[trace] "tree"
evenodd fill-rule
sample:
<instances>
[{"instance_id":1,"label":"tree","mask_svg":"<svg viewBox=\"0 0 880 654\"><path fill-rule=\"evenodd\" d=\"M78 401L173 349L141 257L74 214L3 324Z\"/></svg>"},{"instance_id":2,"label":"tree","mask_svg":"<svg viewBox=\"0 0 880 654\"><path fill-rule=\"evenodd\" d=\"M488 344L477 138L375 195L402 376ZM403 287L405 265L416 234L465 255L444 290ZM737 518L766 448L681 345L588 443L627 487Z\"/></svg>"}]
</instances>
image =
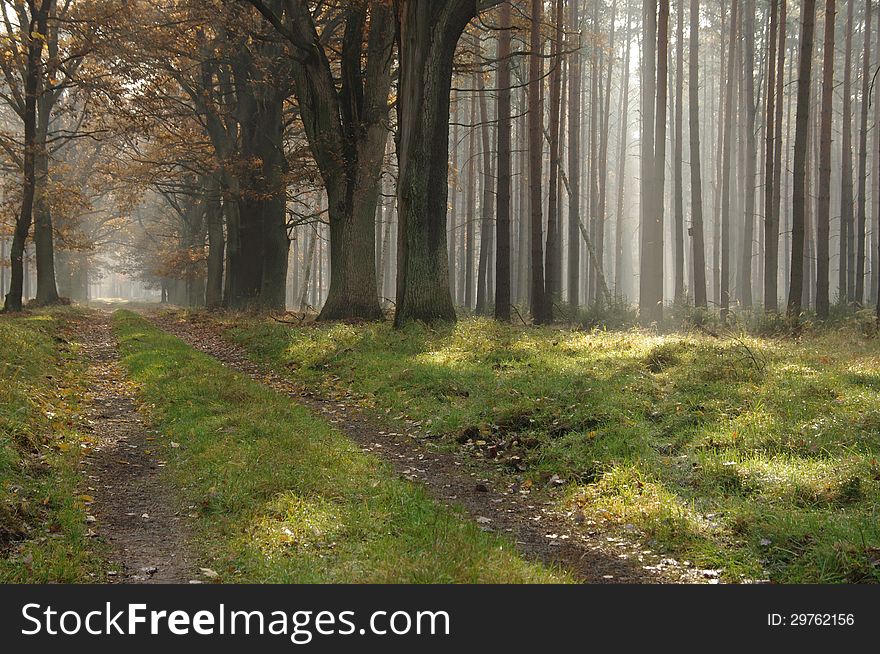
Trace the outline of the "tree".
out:
<instances>
[{"instance_id":1,"label":"tree","mask_svg":"<svg viewBox=\"0 0 880 654\"><path fill-rule=\"evenodd\" d=\"M649 322L662 318L662 274L659 280L659 295L657 273L657 252L662 258L662 216L659 221L656 215L656 182L657 166L655 162L655 110L657 79L657 0L643 0L643 37L641 79L641 123L640 140L641 166L640 185L640 254L639 309L642 322Z\"/></svg>"},{"instance_id":2,"label":"tree","mask_svg":"<svg viewBox=\"0 0 880 654\"><path fill-rule=\"evenodd\" d=\"M852 146L852 41L854 8L855 0L849 0L847 4L847 17L845 35L845 46L842 111L841 192L840 198L841 206L839 249L839 301L846 303L852 299L853 286L852 281L854 258L854 201L853 197Z\"/></svg>"},{"instance_id":3,"label":"tree","mask_svg":"<svg viewBox=\"0 0 880 654\"><path fill-rule=\"evenodd\" d=\"M684 66L683 60L684 22L684 0L679 0L677 7L676 40L676 66L674 135L673 170L674 235L675 239L674 254L674 296L677 301L681 301L684 297L685 290L684 279L684 217L683 194L683 88Z\"/></svg>"},{"instance_id":4,"label":"tree","mask_svg":"<svg viewBox=\"0 0 880 654\"><path fill-rule=\"evenodd\" d=\"M805 224L806 206L808 199L806 195L809 117L810 111L810 93L815 15L815 0L801 0L802 28L800 44L795 131L795 144L793 169L792 228L791 272L787 313L790 319L798 319L801 312L803 284Z\"/></svg>"},{"instance_id":5,"label":"tree","mask_svg":"<svg viewBox=\"0 0 880 654\"><path fill-rule=\"evenodd\" d=\"M689 94L689 135L691 166L691 192L692 218L691 222L694 282L694 296L695 306L699 309L707 309L705 250L703 219L702 175L701 166L699 107L699 0L691 0L690 11Z\"/></svg>"},{"instance_id":6,"label":"tree","mask_svg":"<svg viewBox=\"0 0 880 654\"><path fill-rule=\"evenodd\" d=\"M734 78L737 41L738 0L732 0L731 7L727 61L727 89L725 99L722 153L721 203L720 266L720 312L722 323L727 320L730 303L730 234L732 135L734 121L733 116L734 101L736 82Z\"/></svg>"},{"instance_id":7,"label":"tree","mask_svg":"<svg viewBox=\"0 0 880 654\"><path fill-rule=\"evenodd\" d=\"M447 182L450 96L453 58L458 41L467 24L481 10L494 3L471 0L398 0L395 4L398 27L399 75L397 151L399 164L398 193L399 236L396 327L416 319L428 322L453 322L456 318L448 283L448 263L446 249Z\"/></svg>"},{"instance_id":8,"label":"tree","mask_svg":"<svg viewBox=\"0 0 880 654\"><path fill-rule=\"evenodd\" d=\"M816 307L817 315L821 318L827 318L829 314L829 249L830 213L832 114L834 77L834 57L836 0L826 0L824 32L824 54L820 138L820 155L819 188L817 211L817 256Z\"/></svg>"},{"instance_id":9,"label":"tree","mask_svg":"<svg viewBox=\"0 0 880 654\"><path fill-rule=\"evenodd\" d=\"M496 201L496 239L497 245L495 303L495 320L509 322L511 318L511 274L510 259L511 237L511 44L512 19L510 2L504 1L500 7L497 84L498 88L498 97L496 107L498 127L498 145Z\"/></svg>"},{"instance_id":10,"label":"tree","mask_svg":"<svg viewBox=\"0 0 880 654\"><path fill-rule=\"evenodd\" d=\"M299 109L308 139L327 191L330 228L331 280L328 297L319 317L325 320L354 318L379 319L382 315L376 292L375 251L375 224L380 178L388 131L388 116L394 34L393 12L388 3L380 0L347 3L338 20L344 24L339 63L342 79L337 85L331 63L332 41L319 33L314 17L304 2L286 2L281 13L267 0L249 0L294 47L291 59Z\"/></svg>"},{"instance_id":11,"label":"tree","mask_svg":"<svg viewBox=\"0 0 880 654\"><path fill-rule=\"evenodd\" d=\"M37 109L41 61L47 25L48 16L54 5L54 0L26 0L27 15L19 17L22 23L27 25L27 33L20 35L25 51L23 82L23 110L21 117L24 125L23 160L23 190L20 210L16 223L10 251L11 267L10 289L5 298L4 311L20 311L22 307L23 285L24 280L23 259L26 240L32 224L36 183L37 127Z\"/></svg>"},{"instance_id":12,"label":"tree","mask_svg":"<svg viewBox=\"0 0 880 654\"><path fill-rule=\"evenodd\" d=\"M567 284L568 303L573 307L578 306L580 297L580 278L581 272L580 249L581 197L581 113L582 43L579 8L580 0L572 0L569 19L569 29L573 34L571 52L569 59L569 97L568 120L568 170L569 186Z\"/></svg>"},{"instance_id":13,"label":"tree","mask_svg":"<svg viewBox=\"0 0 880 654\"><path fill-rule=\"evenodd\" d=\"M782 94L782 81L784 66L785 40L784 19L786 0L771 0L771 9L769 29L767 67L765 148L764 205L764 311L773 313L778 309L777 288L779 223L778 219L779 199L778 167L781 163L781 123L783 101ZM782 8L782 27L780 31L780 4ZM780 163L777 163L776 152L779 151Z\"/></svg>"},{"instance_id":14,"label":"tree","mask_svg":"<svg viewBox=\"0 0 880 654\"><path fill-rule=\"evenodd\" d=\"M858 172L857 213L856 240L856 261L854 299L857 306L862 306L865 295L867 201L867 194L866 190L868 181L867 162L867 154L868 148L867 141L870 86L873 75L871 68L871 38L872 4L871 0L866 0L866 5L863 35L863 55L860 118L860 132Z\"/></svg>"},{"instance_id":15,"label":"tree","mask_svg":"<svg viewBox=\"0 0 880 654\"><path fill-rule=\"evenodd\" d=\"M528 129L530 220L531 243L530 254L531 286L531 307L532 318L535 324L544 324L550 321L549 303L546 294L544 272L542 178L543 170L543 103L541 97L541 87L543 83L542 40L541 32L543 16L542 0L531 0L531 28L529 63L528 109Z\"/></svg>"}]
</instances>

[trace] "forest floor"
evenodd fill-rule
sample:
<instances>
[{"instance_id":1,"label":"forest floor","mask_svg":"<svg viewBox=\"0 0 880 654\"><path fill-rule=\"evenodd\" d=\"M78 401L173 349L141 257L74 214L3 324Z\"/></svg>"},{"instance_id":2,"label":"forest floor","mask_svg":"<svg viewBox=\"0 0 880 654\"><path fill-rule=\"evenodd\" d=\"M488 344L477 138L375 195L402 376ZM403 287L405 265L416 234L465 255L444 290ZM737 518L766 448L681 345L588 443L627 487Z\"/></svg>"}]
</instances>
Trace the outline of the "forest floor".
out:
<instances>
[{"instance_id":1,"label":"forest floor","mask_svg":"<svg viewBox=\"0 0 880 654\"><path fill-rule=\"evenodd\" d=\"M710 581L791 583L880 581L880 344L873 321L857 318L765 336L734 329L662 332L636 329L612 331L506 327L487 320L462 320L456 327L433 330L416 325L395 332L388 324L317 325L295 315L278 320L237 315L223 316L194 313L173 329L219 355L243 359L229 344L244 346L248 356L302 392L328 400L323 406L344 416L354 408L368 416L387 435L400 436L407 449L451 457L489 488L511 491L567 525L543 533L595 540L617 539L632 551L652 551Z\"/></svg>"},{"instance_id":2,"label":"forest floor","mask_svg":"<svg viewBox=\"0 0 880 654\"><path fill-rule=\"evenodd\" d=\"M117 345L110 312L98 310L77 317L72 323L74 337L80 345L79 354L87 365L86 418L94 443L80 463L90 486L92 511L88 516L98 536L111 545L110 558L115 568L106 572L111 580L126 583L185 583L198 575L193 569L188 523L162 479L162 469L165 465L158 452L158 436L149 430L139 410L134 388L120 365Z\"/></svg>"},{"instance_id":3,"label":"forest floor","mask_svg":"<svg viewBox=\"0 0 880 654\"><path fill-rule=\"evenodd\" d=\"M728 330L659 332L519 328L472 319L435 331L415 324L400 332L387 325L317 325L295 316L278 319L137 308L138 313L102 307L30 311L0 319L0 581L49 582L572 582L860 582L880 580L880 340L873 325L858 319L766 337Z\"/></svg>"},{"instance_id":4,"label":"forest floor","mask_svg":"<svg viewBox=\"0 0 880 654\"><path fill-rule=\"evenodd\" d=\"M277 392L291 397L331 423L333 427L367 452L388 462L398 476L424 487L435 500L454 507L461 507L485 531L498 533L514 540L517 550L527 557L569 571L578 581L592 583L669 583L701 580L700 574L671 559L662 557L629 540L573 528L571 517L555 510L552 493L524 488L514 481L502 479L468 456L427 447L407 434L384 429L354 402L344 396L330 399L275 372L269 367L255 362L244 348L223 338L215 324L184 319L178 314L148 312L148 316L154 324L200 351Z\"/></svg>"}]
</instances>

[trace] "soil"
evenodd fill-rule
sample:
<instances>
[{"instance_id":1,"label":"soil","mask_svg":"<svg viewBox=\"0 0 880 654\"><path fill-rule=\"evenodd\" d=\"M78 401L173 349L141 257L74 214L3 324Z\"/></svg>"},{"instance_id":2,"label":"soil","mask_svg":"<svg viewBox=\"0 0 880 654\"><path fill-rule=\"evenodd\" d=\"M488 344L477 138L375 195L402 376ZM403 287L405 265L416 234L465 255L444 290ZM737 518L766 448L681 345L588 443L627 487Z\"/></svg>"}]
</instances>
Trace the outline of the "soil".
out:
<instances>
[{"instance_id":1,"label":"soil","mask_svg":"<svg viewBox=\"0 0 880 654\"><path fill-rule=\"evenodd\" d=\"M94 534L110 545L113 569L107 571L107 581L125 583L185 583L192 578L193 559L187 549L188 535L186 517L176 510L174 501L160 481L161 468L164 464L152 451L154 439L140 415L134 393L119 363L119 355L108 312L98 310L73 323L74 337L89 368L89 392L87 398L86 421L96 445L82 460L84 476L88 479L87 493L94 498L87 521Z\"/></svg>"}]
</instances>

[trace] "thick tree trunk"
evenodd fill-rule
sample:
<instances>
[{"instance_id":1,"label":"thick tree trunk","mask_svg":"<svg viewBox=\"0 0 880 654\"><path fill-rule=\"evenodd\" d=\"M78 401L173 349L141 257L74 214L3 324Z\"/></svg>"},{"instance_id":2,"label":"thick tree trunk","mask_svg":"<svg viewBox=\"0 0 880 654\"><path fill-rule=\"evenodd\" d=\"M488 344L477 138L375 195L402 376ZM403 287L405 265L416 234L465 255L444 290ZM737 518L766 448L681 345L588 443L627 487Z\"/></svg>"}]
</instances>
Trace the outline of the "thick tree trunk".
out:
<instances>
[{"instance_id":1,"label":"thick tree trunk","mask_svg":"<svg viewBox=\"0 0 880 654\"><path fill-rule=\"evenodd\" d=\"M453 56L461 33L477 11L476 0L397 0L400 71L397 139L399 168L398 197L399 227L396 327L416 319L427 322L456 321L455 311L448 285L448 261L446 249L447 185L450 94Z\"/></svg>"},{"instance_id":2,"label":"thick tree trunk","mask_svg":"<svg viewBox=\"0 0 880 654\"><path fill-rule=\"evenodd\" d=\"M52 106L51 96L45 93L38 102L38 119L35 164L34 236L37 285L35 303L41 306L56 304L60 301L56 278L53 224L50 200L49 154L47 144Z\"/></svg>"},{"instance_id":3,"label":"thick tree trunk","mask_svg":"<svg viewBox=\"0 0 880 654\"><path fill-rule=\"evenodd\" d=\"M496 107L498 131L498 167L496 198L496 236L497 248L496 261L495 320L506 322L511 321L511 271L510 260L511 238L511 44L512 19L510 2L506 1L501 4L500 11L497 78L498 94Z\"/></svg>"},{"instance_id":4,"label":"thick tree trunk","mask_svg":"<svg viewBox=\"0 0 880 654\"><path fill-rule=\"evenodd\" d=\"M802 18L796 123L795 128L795 146L793 168L792 231L791 271L787 314L791 319L798 319L801 314L803 282L805 226L808 199L806 195L811 78L815 13L815 0L802 0L801 11Z\"/></svg>"},{"instance_id":5,"label":"thick tree trunk","mask_svg":"<svg viewBox=\"0 0 880 654\"><path fill-rule=\"evenodd\" d=\"M816 305L817 315L821 318L827 318L829 314L829 257L830 208L832 122L834 71L834 59L836 0L826 0L824 31L824 55L821 112L819 181L817 215L817 260Z\"/></svg>"},{"instance_id":6,"label":"thick tree trunk","mask_svg":"<svg viewBox=\"0 0 880 654\"><path fill-rule=\"evenodd\" d=\"M690 49L689 72L689 131L691 166L691 183L692 215L691 228L692 236L694 283L694 296L695 306L699 309L707 309L706 284L705 245L703 218L702 179L700 141L699 110L699 0L691 0L690 13Z\"/></svg>"},{"instance_id":7,"label":"thick tree trunk","mask_svg":"<svg viewBox=\"0 0 880 654\"><path fill-rule=\"evenodd\" d=\"M43 42L43 38L34 38L34 34L45 35L47 18L51 2L45 2L39 9L29 0L30 20L28 35L26 65L24 73L24 87L25 103L23 117L24 131L23 178L22 199L10 249L11 271L10 287L5 299L4 311L18 311L22 310L25 278L24 259L27 237L32 225L36 180L37 130L37 97Z\"/></svg>"}]
</instances>

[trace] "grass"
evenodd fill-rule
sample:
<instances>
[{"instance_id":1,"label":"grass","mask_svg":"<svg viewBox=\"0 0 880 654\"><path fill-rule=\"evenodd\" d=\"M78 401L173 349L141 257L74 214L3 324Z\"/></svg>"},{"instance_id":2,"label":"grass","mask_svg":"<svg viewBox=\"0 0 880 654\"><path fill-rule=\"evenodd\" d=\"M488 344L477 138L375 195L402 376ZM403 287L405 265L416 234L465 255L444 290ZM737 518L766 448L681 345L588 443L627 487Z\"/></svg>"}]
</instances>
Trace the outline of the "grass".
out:
<instances>
[{"instance_id":1,"label":"grass","mask_svg":"<svg viewBox=\"0 0 880 654\"><path fill-rule=\"evenodd\" d=\"M82 421L80 401L85 387L84 369L64 337L65 320L72 310L66 309L51 313L42 312L0 317L0 583L86 582L92 580L102 568L103 550L89 534L86 522L86 503L90 501L78 468L80 458L89 445L88 437L80 431Z\"/></svg>"},{"instance_id":2,"label":"grass","mask_svg":"<svg viewBox=\"0 0 880 654\"><path fill-rule=\"evenodd\" d=\"M565 576L518 558L509 542L484 532L467 519L435 503L416 485L396 478L387 465L359 450L355 445L298 404L226 368L131 313L122 310L114 318L125 366L139 388L151 421L164 436L161 444L168 478L193 522L201 564L218 572L220 581L267 583L384 582L391 583L494 582L565 582Z\"/></svg>"},{"instance_id":3,"label":"grass","mask_svg":"<svg viewBox=\"0 0 880 654\"><path fill-rule=\"evenodd\" d=\"M439 439L442 447L465 447L507 475L514 475L539 487L555 474L567 481L562 508L583 512L585 525L635 535L655 548L707 568L720 569L726 581L768 579L777 582L880 582L880 463L880 341L856 319L825 329L808 327L796 337L757 337L744 334L660 333L635 329L612 332L507 327L484 320L467 320L438 332L414 324L398 333L385 324L294 326L239 316L223 323L226 335L284 374L329 396L349 396L392 425L411 421Z\"/></svg>"}]
</instances>

